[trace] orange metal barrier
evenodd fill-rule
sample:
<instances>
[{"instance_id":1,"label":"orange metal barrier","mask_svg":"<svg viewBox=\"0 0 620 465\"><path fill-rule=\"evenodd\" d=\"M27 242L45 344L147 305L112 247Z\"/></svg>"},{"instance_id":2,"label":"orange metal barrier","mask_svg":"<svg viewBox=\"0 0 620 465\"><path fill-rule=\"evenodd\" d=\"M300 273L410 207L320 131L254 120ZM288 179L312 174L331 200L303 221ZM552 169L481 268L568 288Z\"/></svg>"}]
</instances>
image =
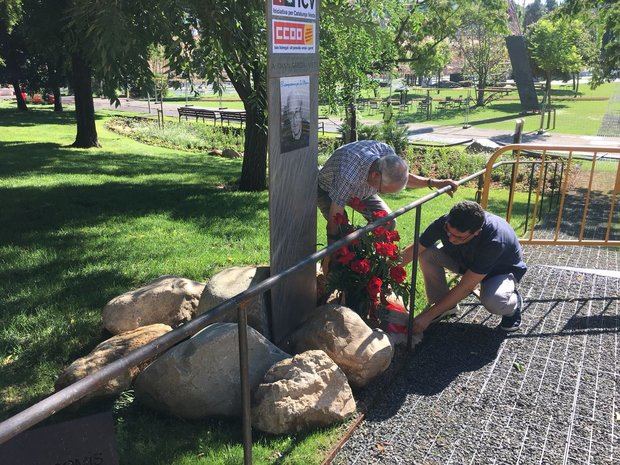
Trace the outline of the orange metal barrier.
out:
<instances>
[{"instance_id":1,"label":"orange metal barrier","mask_svg":"<svg viewBox=\"0 0 620 465\"><path fill-rule=\"evenodd\" d=\"M488 204L492 173L493 169L505 164L512 164L513 166L506 218L509 222L513 212L515 186L520 166L533 163L540 164L534 204L534 211L530 223L525 225L529 233L519 240L522 244L553 245L613 246L620 247L620 240L610 240L617 198L620 191L620 160L613 159L617 164L615 171L615 183L611 192L604 239L583 239L590 205L596 165L601 156L609 154L620 154L620 147L591 147L527 144L513 144L502 147L495 152L487 162L480 197L481 206L486 209ZM578 155L583 160L591 162L585 201L579 227L579 231L576 239L559 239L571 169ZM553 239L534 238L535 228L539 214L539 202L541 198L541 192L546 175L546 168L550 162L554 163L561 162L563 168L560 181L560 197ZM498 158L507 153L512 154L513 160L497 162ZM604 172L603 176L613 176L613 174ZM530 159L524 161L525 156Z\"/></svg>"}]
</instances>

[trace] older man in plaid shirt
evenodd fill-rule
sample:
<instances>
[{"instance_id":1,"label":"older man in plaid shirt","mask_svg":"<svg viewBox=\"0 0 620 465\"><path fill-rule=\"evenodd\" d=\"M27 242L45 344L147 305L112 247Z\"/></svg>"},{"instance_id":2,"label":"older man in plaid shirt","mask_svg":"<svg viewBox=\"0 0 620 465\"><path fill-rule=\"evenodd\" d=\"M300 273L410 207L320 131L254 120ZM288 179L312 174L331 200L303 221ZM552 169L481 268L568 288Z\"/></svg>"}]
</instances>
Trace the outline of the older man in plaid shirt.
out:
<instances>
[{"instance_id":1,"label":"older man in plaid shirt","mask_svg":"<svg viewBox=\"0 0 620 465\"><path fill-rule=\"evenodd\" d=\"M369 222L374 219L373 215L375 211L383 210L389 213L390 209L377 193L395 193L406 187L411 188L442 188L449 185L456 191L457 185L452 179L441 180L423 177L409 173L407 163L395 153L393 148L384 143L371 140L363 140L344 145L336 150L320 170L318 180L318 206L327 221L328 242L332 243L339 238L339 226L335 220L337 214L346 215L344 208L348 205L359 211ZM362 207L351 203L354 198L362 200Z\"/></svg>"}]
</instances>

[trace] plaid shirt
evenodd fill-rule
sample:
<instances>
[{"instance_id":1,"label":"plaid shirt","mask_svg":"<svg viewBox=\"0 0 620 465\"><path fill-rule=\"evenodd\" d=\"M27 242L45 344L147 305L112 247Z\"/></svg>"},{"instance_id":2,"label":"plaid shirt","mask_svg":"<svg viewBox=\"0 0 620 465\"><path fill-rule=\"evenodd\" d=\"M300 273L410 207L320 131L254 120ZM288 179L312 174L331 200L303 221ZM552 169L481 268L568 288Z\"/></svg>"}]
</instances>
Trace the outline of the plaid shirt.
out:
<instances>
[{"instance_id":1,"label":"plaid shirt","mask_svg":"<svg viewBox=\"0 0 620 465\"><path fill-rule=\"evenodd\" d=\"M335 151L319 172L319 187L328 193L332 202L339 206L344 207L353 196L362 199L375 195L378 191L369 185L367 180L370 167L374 161L386 155L395 154L394 150L387 144L371 140L363 140L344 145Z\"/></svg>"}]
</instances>

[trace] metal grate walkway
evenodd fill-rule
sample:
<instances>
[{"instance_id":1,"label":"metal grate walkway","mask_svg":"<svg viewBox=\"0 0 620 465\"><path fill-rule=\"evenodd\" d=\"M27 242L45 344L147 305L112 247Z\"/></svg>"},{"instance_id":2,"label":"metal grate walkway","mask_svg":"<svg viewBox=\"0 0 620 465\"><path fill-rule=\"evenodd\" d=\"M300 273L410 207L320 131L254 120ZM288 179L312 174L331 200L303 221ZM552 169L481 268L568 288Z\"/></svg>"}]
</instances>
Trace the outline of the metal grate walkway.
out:
<instances>
[{"instance_id":1,"label":"metal grate walkway","mask_svg":"<svg viewBox=\"0 0 620 465\"><path fill-rule=\"evenodd\" d=\"M415 354L407 359L399 352L396 362L401 364L398 372L383 389L385 393L369 409L365 420L333 461L337 464L571 464L608 464L620 462L620 369L618 362L620 318L620 280L613 277L546 267L552 265L619 271L619 252L606 248L525 247L529 269L520 287L525 299L522 331L508 336L495 329L500 317L490 315L474 301L462 305L463 314L456 320L440 324L428 331ZM368 386L362 397L378 387Z\"/></svg>"}]
</instances>

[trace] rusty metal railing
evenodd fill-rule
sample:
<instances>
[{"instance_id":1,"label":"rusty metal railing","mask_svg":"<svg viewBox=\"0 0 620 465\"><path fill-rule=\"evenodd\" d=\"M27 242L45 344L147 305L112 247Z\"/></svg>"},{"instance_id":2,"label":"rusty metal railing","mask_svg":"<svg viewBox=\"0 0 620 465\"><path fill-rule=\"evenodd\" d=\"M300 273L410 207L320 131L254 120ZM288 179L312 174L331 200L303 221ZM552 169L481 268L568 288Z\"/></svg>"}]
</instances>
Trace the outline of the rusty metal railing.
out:
<instances>
[{"instance_id":1,"label":"rusty metal railing","mask_svg":"<svg viewBox=\"0 0 620 465\"><path fill-rule=\"evenodd\" d=\"M529 178L530 190L528 198L528 210L526 218L525 231L530 233L520 239L521 244L552 245L611 246L620 247L620 240L611 240L610 238L618 195L620 191L620 161L614 159L617 163L614 183L609 200L609 210L603 239L583 239L590 206L596 163L605 154L620 154L620 147L590 147L529 144L512 144L500 148L491 156L487 163L479 196L482 207L487 209L493 169L506 164L513 164L506 218L510 222L513 210L515 187L520 166L531 163L532 167ZM576 239L559 238L572 167L577 158L590 162L591 164L584 204ZM560 172L558 210L552 238L534 238L535 228L543 207L548 166L555 165L552 197L554 195L557 182L557 167L561 165ZM535 194L533 215L529 219L529 208L535 165L539 165ZM498 158L507 153L513 154L514 160L497 162ZM600 176L614 176L605 172ZM549 211L553 202L553 197L549 206Z\"/></svg>"}]
</instances>

